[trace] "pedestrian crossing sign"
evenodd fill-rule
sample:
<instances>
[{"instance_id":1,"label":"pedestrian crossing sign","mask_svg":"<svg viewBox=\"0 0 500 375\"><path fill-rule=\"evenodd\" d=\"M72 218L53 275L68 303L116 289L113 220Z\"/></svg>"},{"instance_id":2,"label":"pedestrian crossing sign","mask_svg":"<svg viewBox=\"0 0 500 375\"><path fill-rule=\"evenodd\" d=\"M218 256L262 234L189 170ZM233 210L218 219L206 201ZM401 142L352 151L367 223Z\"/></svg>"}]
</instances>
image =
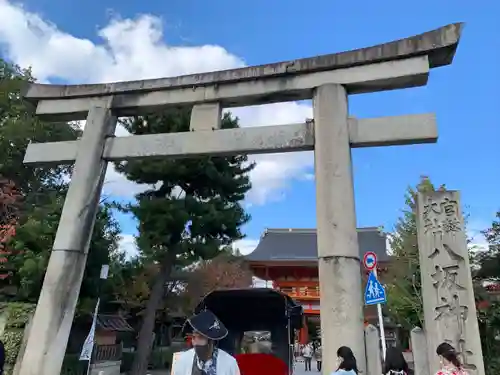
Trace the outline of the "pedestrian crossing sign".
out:
<instances>
[{"instance_id":1,"label":"pedestrian crossing sign","mask_svg":"<svg viewBox=\"0 0 500 375\"><path fill-rule=\"evenodd\" d=\"M386 303L386 295L385 290L381 283L378 280L373 270L369 275L366 286L364 295L365 305L371 305L382 304Z\"/></svg>"}]
</instances>

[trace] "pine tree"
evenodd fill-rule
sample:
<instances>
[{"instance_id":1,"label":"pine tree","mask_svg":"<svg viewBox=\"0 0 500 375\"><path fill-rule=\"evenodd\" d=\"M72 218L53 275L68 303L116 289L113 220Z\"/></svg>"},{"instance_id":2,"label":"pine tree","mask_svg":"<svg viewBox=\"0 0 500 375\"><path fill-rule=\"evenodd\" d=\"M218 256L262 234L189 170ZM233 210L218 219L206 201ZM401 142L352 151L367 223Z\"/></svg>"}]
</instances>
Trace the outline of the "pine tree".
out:
<instances>
[{"instance_id":1,"label":"pine tree","mask_svg":"<svg viewBox=\"0 0 500 375\"><path fill-rule=\"evenodd\" d=\"M164 295L165 286L174 268L202 259L209 259L218 255L222 248L243 237L240 228L250 219L241 205L246 192L251 188L248 174L255 165L248 163L247 156L228 156L226 157L202 157L187 159L136 160L119 163L116 167L118 171L124 173L128 179L137 183L151 185L150 189L136 196L136 202L125 207L127 211L132 212L139 221L137 242L143 261L156 262L160 265L160 270L152 286L138 339L138 351L132 367L131 375L142 375L146 369L152 343L150 339L154 328L156 312ZM184 109L175 109L160 114L130 119L124 122L125 128L134 135L164 133L189 132L190 110ZM238 128L238 119L226 113L222 120L222 128Z\"/></svg>"}]
</instances>

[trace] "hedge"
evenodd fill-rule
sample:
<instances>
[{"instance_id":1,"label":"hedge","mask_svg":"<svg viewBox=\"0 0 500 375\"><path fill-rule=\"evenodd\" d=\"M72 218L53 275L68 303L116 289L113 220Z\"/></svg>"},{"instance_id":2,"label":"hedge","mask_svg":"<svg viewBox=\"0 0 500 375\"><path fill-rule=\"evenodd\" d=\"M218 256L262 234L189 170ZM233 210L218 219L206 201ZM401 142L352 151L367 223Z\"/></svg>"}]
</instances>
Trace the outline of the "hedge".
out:
<instances>
[{"instance_id":1,"label":"hedge","mask_svg":"<svg viewBox=\"0 0 500 375\"><path fill-rule=\"evenodd\" d=\"M8 303L2 302L0 305L0 314L4 315L6 322L3 334L0 337L4 345L5 351L5 374L8 375L11 370L14 366L21 346L24 335L25 327L34 311L36 307L34 304L22 303Z\"/></svg>"}]
</instances>

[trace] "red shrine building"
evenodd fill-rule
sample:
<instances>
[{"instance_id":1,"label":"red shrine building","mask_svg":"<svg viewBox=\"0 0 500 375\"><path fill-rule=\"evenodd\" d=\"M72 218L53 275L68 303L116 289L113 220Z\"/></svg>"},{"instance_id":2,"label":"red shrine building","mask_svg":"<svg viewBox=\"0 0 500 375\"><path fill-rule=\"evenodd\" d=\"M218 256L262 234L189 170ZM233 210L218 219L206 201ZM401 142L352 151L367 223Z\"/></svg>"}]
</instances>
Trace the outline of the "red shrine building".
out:
<instances>
[{"instance_id":1,"label":"red shrine building","mask_svg":"<svg viewBox=\"0 0 500 375\"><path fill-rule=\"evenodd\" d=\"M254 251L245 257L256 277L272 283L273 288L281 291L289 295L303 306L306 321L299 335L299 342L304 343L319 336L320 322L320 302L318 272L317 237L315 229L266 229ZM375 252L378 259L378 272L382 277L389 259L387 252L386 237L377 227L358 228L358 240L360 251L360 260L367 251ZM377 310L375 306L365 307L365 323L378 326ZM386 330L386 338L388 345L396 343L396 330L391 328L389 322L384 323ZM366 280L366 273L360 277Z\"/></svg>"}]
</instances>

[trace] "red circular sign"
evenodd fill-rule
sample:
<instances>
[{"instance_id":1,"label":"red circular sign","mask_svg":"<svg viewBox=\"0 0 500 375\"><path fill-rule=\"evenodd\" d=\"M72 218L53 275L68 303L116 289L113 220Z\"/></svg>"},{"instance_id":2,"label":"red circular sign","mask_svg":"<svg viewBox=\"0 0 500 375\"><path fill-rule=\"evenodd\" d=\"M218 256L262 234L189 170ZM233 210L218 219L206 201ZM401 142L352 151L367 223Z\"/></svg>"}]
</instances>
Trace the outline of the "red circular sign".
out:
<instances>
[{"instance_id":1,"label":"red circular sign","mask_svg":"<svg viewBox=\"0 0 500 375\"><path fill-rule=\"evenodd\" d=\"M363 260L363 264L366 269L370 271L376 268L377 262L377 257L375 253L373 252L368 252L364 254Z\"/></svg>"}]
</instances>

